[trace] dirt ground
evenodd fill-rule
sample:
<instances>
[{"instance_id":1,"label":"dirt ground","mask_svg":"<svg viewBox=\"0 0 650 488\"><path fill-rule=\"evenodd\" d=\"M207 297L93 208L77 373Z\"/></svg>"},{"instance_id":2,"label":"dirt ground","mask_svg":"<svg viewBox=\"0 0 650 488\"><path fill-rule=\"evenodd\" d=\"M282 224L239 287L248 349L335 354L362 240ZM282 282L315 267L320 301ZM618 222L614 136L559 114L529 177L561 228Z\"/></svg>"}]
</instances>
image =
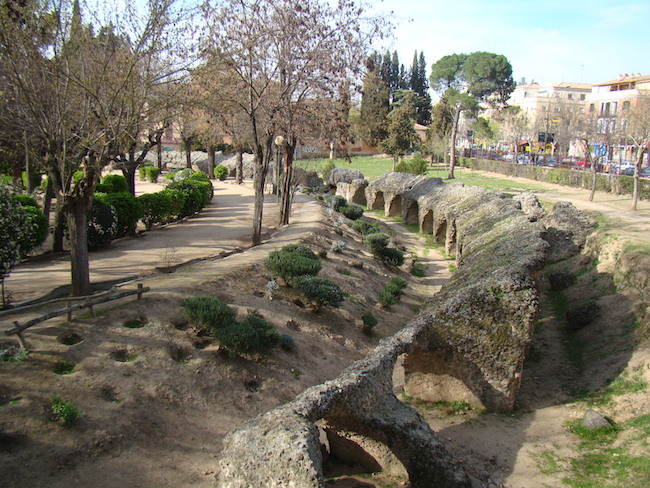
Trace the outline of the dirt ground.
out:
<instances>
[{"instance_id":1,"label":"dirt ground","mask_svg":"<svg viewBox=\"0 0 650 488\"><path fill-rule=\"evenodd\" d=\"M27 337L32 350L27 360L0 363L0 477L5 487L213 487L218 470L218 461L224 435L248 419L287 401L308 387L336 376L350 363L365 356L381 338L394 334L431 298L448 277L450 261L445 260L420 237L410 234L396 222L383 221L395 239L424 265L424 278L413 277L406 266L395 273L373 261L357 235L313 201L297 206L296 226L279 232L268 226L269 243L222 259L202 261L171 274L151 274L143 281L153 289L140 301L125 299L98 311L97 317L78 315L69 323L57 318L31 330ZM568 430L566 423L583 415L587 407L580 399L585 390L600 390L623 371L633 371L650 383L650 352L647 347L634 347L633 312L638 299L633 289L617 290L604 264L580 257L553 266L574 270L580 279L566 293L568 301L598 300L603 313L588 330L567 338L565 323L558 317L549 293L545 295L542 314L524 374L516 411L506 416L438 405L415 405L452 453L466 464L476 487L538 488L562 486L563 471L548 474L539 461L549 450L569 460L579 442ZM216 295L236 308L240 317L254 310L275 324L280 333L291 335L296 344L295 352L276 348L270 354L230 357L211 339L196 332L183 316L179 299L200 294ZM336 281L347 295L343 307L312 313L292 290L284 287L270 295L265 288L270 276L261 263L269 251L297 239L326 254L320 275ZM602 412L619 423L650 410L647 389L612 400ZM400 303L387 310L377 306L377 294L393 275L410 282ZM50 418L50 402L56 396L75 405L81 413L77 424L68 428ZM387 478L342 476L336 486L408 486ZM372 338L362 332L361 314L370 311L380 320ZM58 375L52 371L64 359L74 366L72 374ZM568 342L581 344L582 359L577 363L568 351ZM332 242L344 240L347 248L339 254L331 250ZM0 350L16 341L0 340Z\"/></svg>"}]
</instances>

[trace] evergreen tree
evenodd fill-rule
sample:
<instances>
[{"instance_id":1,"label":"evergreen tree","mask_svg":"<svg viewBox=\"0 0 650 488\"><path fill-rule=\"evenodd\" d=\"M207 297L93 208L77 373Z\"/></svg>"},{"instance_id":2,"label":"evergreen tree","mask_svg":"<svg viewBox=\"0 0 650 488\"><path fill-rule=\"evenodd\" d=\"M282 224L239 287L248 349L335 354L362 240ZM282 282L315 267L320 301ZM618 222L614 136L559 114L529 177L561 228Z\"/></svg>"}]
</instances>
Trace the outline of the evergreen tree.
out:
<instances>
[{"instance_id":1,"label":"evergreen tree","mask_svg":"<svg viewBox=\"0 0 650 488\"><path fill-rule=\"evenodd\" d=\"M387 136L387 118L390 106L390 102L389 87L382 75L385 74L386 62L386 55L383 59L378 53L374 53L366 60L366 73L363 80L363 88L358 127L357 131L363 141L372 146L375 146Z\"/></svg>"},{"instance_id":2,"label":"evergreen tree","mask_svg":"<svg viewBox=\"0 0 650 488\"><path fill-rule=\"evenodd\" d=\"M379 145L383 151L393 156L395 165L400 157L404 155L418 143L418 138L414 128L414 115L415 115L412 92L407 92L400 103L388 116L388 135Z\"/></svg>"}]
</instances>

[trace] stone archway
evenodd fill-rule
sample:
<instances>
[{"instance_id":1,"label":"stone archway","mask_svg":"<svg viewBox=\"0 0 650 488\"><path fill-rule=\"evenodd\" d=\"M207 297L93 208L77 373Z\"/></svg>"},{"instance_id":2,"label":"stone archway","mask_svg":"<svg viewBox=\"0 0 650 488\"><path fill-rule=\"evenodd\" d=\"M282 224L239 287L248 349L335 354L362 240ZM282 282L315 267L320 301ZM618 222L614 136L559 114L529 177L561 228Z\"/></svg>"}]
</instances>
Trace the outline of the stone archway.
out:
<instances>
[{"instance_id":1,"label":"stone archway","mask_svg":"<svg viewBox=\"0 0 650 488\"><path fill-rule=\"evenodd\" d=\"M433 234L433 210L428 210L424 216L420 224L420 232L424 234Z\"/></svg>"},{"instance_id":2,"label":"stone archway","mask_svg":"<svg viewBox=\"0 0 650 488\"><path fill-rule=\"evenodd\" d=\"M417 201L413 201L408 208L404 217L404 224L417 224L418 222L419 210L419 206Z\"/></svg>"},{"instance_id":3,"label":"stone archway","mask_svg":"<svg viewBox=\"0 0 650 488\"><path fill-rule=\"evenodd\" d=\"M386 217L400 217L402 212L402 200L401 195L397 194L391 200L388 206L386 213Z\"/></svg>"},{"instance_id":4,"label":"stone archway","mask_svg":"<svg viewBox=\"0 0 650 488\"><path fill-rule=\"evenodd\" d=\"M369 210L384 210L385 204L384 197L384 193L381 191L377 191L374 196L374 199L371 204L370 200L368 206Z\"/></svg>"}]
</instances>

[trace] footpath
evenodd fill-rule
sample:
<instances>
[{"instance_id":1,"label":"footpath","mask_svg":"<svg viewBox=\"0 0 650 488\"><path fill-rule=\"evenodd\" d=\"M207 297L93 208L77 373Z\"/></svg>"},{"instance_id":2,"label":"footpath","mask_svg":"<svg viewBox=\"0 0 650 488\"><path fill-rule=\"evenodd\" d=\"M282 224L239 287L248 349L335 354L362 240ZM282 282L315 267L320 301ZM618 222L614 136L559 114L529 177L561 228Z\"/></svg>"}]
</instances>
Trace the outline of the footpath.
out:
<instances>
[{"instance_id":1,"label":"footpath","mask_svg":"<svg viewBox=\"0 0 650 488\"><path fill-rule=\"evenodd\" d=\"M253 260L252 254L268 253L269 242L251 249L252 220L254 203L254 192L251 181L238 186L232 181L214 181L215 194L212 201L198 216L145 233L138 237L122 239L101 250L90 253L91 283L105 282L138 277L147 286L146 281L155 281L155 289L159 290L163 281L167 287L181 286L184 279L195 282L201 279L197 274L216 274L219 268L227 269ZM70 284L70 263L68 254L52 256L44 255L16 267L5 281L5 288L11 295L15 304L43 297L59 287ZM297 238L312 231L321 217L321 209L316 202L302 194L295 196L291 225L276 232L275 225L279 214L274 195L267 195L265 201L262 239L266 242L273 234L273 243L283 243ZM137 182L138 194L157 191L164 185ZM181 266L174 273L162 274L155 268L172 267L196 261L195 265ZM211 259L233 252L230 256L220 259ZM185 278L191 272L193 278Z\"/></svg>"}]
</instances>

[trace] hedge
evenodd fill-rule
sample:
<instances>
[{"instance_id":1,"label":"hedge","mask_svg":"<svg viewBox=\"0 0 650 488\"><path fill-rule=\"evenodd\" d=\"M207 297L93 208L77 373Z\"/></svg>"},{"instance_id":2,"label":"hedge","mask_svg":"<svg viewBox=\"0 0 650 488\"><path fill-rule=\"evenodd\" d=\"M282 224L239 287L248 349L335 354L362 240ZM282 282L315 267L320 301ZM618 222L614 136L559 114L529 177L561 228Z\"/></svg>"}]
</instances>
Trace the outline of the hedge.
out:
<instances>
[{"instance_id":1,"label":"hedge","mask_svg":"<svg viewBox=\"0 0 650 488\"><path fill-rule=\"evenodd\" d=\"M117 227L116 238L134 234L137 226L137 221L143 218L143 209L141 204L130 192L118 192L116 193L109 193L105 195L105 201L116 208L117 216Z\"/></svg>"},{"instance_id":2,"label":"hedge","mask_svg":"<svg viewBox=\"0 0 650 488\"><path fill-rule=\"evenodd\" d=\"M103 178L101 183L104 189L110 188L110 190L105 193L110 193L129 192L128 183L126 179L123 175L113 174L108 174Z\"/></svg>"},{"instance_id":3,"label":"hedge","mask_svg":"<svg viewBox=\"0 0 650 488\"><path fill-rule=\"evenodd\" d=\"M502 161L497 161L460 157L458 161L460 166L472 169L502 174L509 176L525 178L537 181L552 183L588 190L592 190L593 173L560 168L549 168L531 165L524 165ZM621 175L597 174L596 190L622 195L633 195L634 177ZM639 178L639 199L650 200L650 179Z\"/></svg>"}]
</instances>

